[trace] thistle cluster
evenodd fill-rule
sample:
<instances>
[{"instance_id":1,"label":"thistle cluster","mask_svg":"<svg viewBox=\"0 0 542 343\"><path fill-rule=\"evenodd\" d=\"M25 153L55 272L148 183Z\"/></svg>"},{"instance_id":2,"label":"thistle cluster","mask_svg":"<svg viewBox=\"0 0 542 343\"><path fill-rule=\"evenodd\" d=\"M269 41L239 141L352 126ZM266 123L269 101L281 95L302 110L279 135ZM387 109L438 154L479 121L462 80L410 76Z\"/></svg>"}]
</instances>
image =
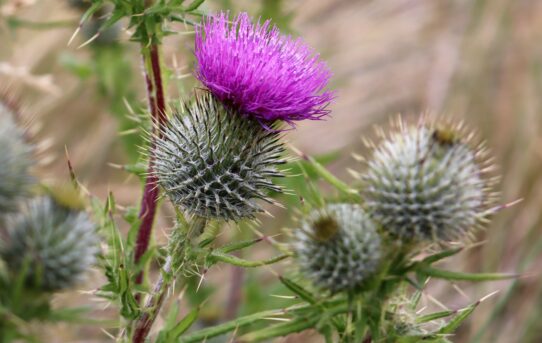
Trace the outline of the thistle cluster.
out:
<instances>
[{"instance_id":1,"label":"thistle cluster","mask_svg":"<svg viewBox=\"0 0 542 343\"><path fill-rule=\"evenodd\" d=\"M393 132L378 145L370 143L373 152L369 159L358 158L367 165L363 171L355 174L361 181L361 206L348 204L330 205L309 214L294 233L295 240L292 246L302 273L319 288L335 293L340 291L349 292L363 290L363 284L379 275L404 273L399 266L408 264L410 256L429 246L445 246L451 242L467 240L487 222L488 215L495 211L490 207L494 197L490 190L495 180L486 174L492 169L483 144L475 144L473 135L466 132L461 125L437 124L426 119L418 125L408 125L402 121L398 121L398 130ZM391 266L381 261L394 261Z\"/></svg>"},{"instance_id":2,"label":"thistle cluster","mask_svg":"<svg viewBox=\"0 0 542 343\"><path fill-rule=\"evenodd\" d=\"M227 13L205 17L202 25L196 27L195 57L197 61L196 76L205 87L204 94L197 94L193 100L182 105L155 137L156 148L153 152L155 167L153 173L172 203L189 213L205 218L237 221L244 218L253 218L254 214L262 210L255 200L271 201L268 196L272 192L280 192L281 188L273 184L272 178L282 176L279 166L285 162L280 135L282 122L290 123L305 119L317 119L327 114L326 107L332 97L332 93L324 89L330 77L330 72L318 56L300 40L295 40L281 35L276 27L272 27L269 21L253 24L246 13L241 13L230 21Z\"/></svg>"},{"instance_id":3,"label":"thistle cluster","mask_svg":"<svg viewBox=\"0 0 542 343\"><path fill-rule=\"evenodd\" d=\"M7 102L0 101L0 218L0 258L10 274L10 279L15 280L22 277L25 281L25 287L34 291L49 292L65 289L75 284L89 268L94 261L98 246L95 227L86 213L81 210L69 206L79 203L70 200L66 203L61 196L52 197L35 196L37 180L31 174L31 168L35 163L34 145L30 143L27 133L17 122L16 113Z\"/></svg>"}]
</instances>

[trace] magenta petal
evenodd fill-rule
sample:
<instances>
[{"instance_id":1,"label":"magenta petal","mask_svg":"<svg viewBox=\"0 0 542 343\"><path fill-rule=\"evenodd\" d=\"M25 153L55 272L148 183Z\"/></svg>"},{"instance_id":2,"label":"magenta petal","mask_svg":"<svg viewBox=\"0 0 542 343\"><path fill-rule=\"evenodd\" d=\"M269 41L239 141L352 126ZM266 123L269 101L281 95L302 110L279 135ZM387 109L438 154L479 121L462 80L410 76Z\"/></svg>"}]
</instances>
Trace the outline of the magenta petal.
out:
<instances>
[{"instance_id":1,"label":"magenta petal","mask_svg":"<svg viewBox=\"0 0 542 343\"><path fill-rule=\"evenodd\" d=\"M327 106L333 97L333 93L324 89L332 74L324 62L320 60L318 55L301 40L282 35L276 27L271 27L269 21L253 24L247 13L241 13L230 22L228 14L220 13L205 18L203 24L196 28L195 53L197 61L196 76L213 94L225 103L237 107L242 114L252 116L261 121L270 121L281 120L289 122L306 119L319 119L329 113Z\"/></svg>"}]
</instances>

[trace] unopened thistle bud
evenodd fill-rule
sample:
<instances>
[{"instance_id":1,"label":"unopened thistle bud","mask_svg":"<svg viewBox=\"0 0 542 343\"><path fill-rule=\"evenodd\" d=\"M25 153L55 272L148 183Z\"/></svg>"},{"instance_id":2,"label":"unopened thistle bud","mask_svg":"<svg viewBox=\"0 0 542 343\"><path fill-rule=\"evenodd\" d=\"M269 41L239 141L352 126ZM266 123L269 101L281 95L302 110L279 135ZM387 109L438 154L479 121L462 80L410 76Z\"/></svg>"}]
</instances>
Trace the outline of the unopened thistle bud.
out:
<instances>
[{"instance_id":1,"label":"unopened thistle bud","mask_svg":"<svg viewBox=\"0 0 542 343\"><path fill-rule=\"evenodd\" d=\"M33 163L32 154L32 146L26 142L23 129L16 124L14 112L4 103L0 99L0 216L13 211L17 209L20 200L28 194L29 187L33 184L33 179L28 171Z\"/></svg>"},{"instance_id":2,"label":"unopened thistle bud","mask_svg":"<svg viewBox=\"0 0 542 343\"><path fill-rule=\"evenodd\" d=\"M173 204L191 213L207 218L234 220L253 217L261 209L255 200L260 199L271 202L267 196L268 191L280 192L281 188L273 184L271 177L283 176L277 167L284 162L282 157L283 149L278 131L264 130L256 120L242 116L225 107L211 94L206 93L196 97L193 102L174 115L156 139L155 158L155 175Z\"/></svg>"},{"instance_id":3,"label":"unopened thistle bud","mask_svg":"<svg viewBox=\"0 0 542 343\"><path fill-rule=\"evenodd\" d=\"M313 212L301 223L301 227L294 232L296 241L293 245L301 271L309 277L317 286L334 293L343 291L352 292L357 290L376 272L381 260L381 241L375 225L370 218L360 206L351 204L334 204Z\"/></svg>"},{"instance_id":4,"label":"unopened thistle bud","mask_svg":"<svg viewBox=\"0 0 542 343\"><path fill-rule=\"evenodd\" d=\"M472 136L463 132L460 126L438 126L428 123L416 126L409 126L400 122L400 129L392 134L374 150L373 156L368 162L368 167L362 178L364 182L363 191L367 210L382 227L393 236L407 242L433 241L444 242L463 239L484 222L488 213L488 206L493 196L487 192L490 182L484 175L488 168L487 161L484 157L485 152L481 145L475 147L471 146Z\"/></svg>"},{"instance_id":5,"label":"unopened thistle bud","mask_svg":"<svg viewBox=\"0 0 542 343\"><path fill-rule=\"evenodd\" d=\"M46 292L58 291L71 287L81 280L85 273L94 263L99 248L96 227L85 212L66 207L57 202L50 197L39 197L28 201L20 212L7 218L6 224L7 238L0 248L0 255L5 262L9 270L14 274L26 272L27 285L34 289Z\"/></svg>"}]
</instances>

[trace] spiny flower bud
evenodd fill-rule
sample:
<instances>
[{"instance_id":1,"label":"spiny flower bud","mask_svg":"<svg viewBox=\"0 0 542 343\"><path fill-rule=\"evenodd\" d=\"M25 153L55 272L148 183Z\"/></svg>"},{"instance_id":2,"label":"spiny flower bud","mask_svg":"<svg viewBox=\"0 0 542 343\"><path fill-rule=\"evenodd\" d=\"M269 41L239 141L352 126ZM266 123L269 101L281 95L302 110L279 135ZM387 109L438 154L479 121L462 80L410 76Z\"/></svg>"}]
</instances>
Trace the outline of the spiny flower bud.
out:
<instances>
[{"instance_id":1,"label":"spiny flower bud","mask_svg":"<svg viewBox=\"0 0 542 343\"><path fill-rule=\"evenodd\" d=\"M382 225L384 230L404 241L434 241L445 242L465 238L472 229L481 225L488 213L488 204L493 196L487 193L491 180L486 180L484 173L488 170L487 161L484 157L485 152L482 146L471 147L472 135L465 134L460 126L436 126L430 123L417 126L408 126L399 121L399 129L377 147L368 163L367 171L362 177L364 182L363 189L367 209L374 219Z\"/></svg>"},{"instance_id":2,"label":"spiny flower bud","mask_svg":"<svg viewBox=\"0 0 542 343\"><path fill-rule=\"evenodd\" d=\"M4 103L0 99L0 215L4 215L17 209L20 199L27 195L29 186L33 184L33 179L28 172L33 163L32 156L32 148L30 144L25 141L24 130L16 124L14 112Z\"/></svg>"},{"instance_id":3,"label":"spiny flower bud","mask_svg":"<svg viewBox=\"0 0 542 343\"><path fill-rule=\"evenodd\" d=\"M191 213L207 218L234 220L253 217L255 213L262 210L254 200L261 199L271 202L266 195L268 191L278 192L282 189L272 183L271 178L283 175L276 167L285 162L282 158L283 147L279 141L281 135L275 131L263 129L256 120L244 117L223 106L214 96L207 93L196 97L193 102L174 115L156 140L155 157L155 174L160 184L173 203Z\"/></svg>"},{"instance_id":4,"label":"spiny flower bud","mask_svg":"<svg viewBox=\"0 0 542 343\"><path fill-rule=\"evenodd\" d=\"M333 293L344 291L352 292L361 287L366 280L373 276L379 265L381 258L381 241L375 225L361 207L351 204L332 204L323 209L314 211L301 223L301 227L294 232L296 241L293 245L301 269L316 285Z\"/></svg>"},{"instance_id":5,"label":"spiny flower bud","mask_svg":"<svg viewBox=\"0 0 542 343\"><path fill-rule=\"evenodd\" d=\"M98 238L95 225L85 212L64 207L50 197L38 197L27 202L20 212L7 218L6 224L7 238L0 250L0 255L11 272L15 274L26 270L27 285L35 289L48 292L61 290L71 287L81 280L84 274L94 264L98 248Z\"/></svg>"}]
</instances>

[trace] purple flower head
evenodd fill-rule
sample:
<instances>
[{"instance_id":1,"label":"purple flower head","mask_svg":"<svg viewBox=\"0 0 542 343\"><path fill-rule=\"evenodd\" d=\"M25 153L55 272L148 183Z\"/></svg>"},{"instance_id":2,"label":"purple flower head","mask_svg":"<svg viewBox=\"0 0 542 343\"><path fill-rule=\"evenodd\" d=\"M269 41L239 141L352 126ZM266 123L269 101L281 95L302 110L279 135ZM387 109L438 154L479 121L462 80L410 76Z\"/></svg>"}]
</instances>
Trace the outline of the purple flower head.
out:
<instances>
[{"instance_id":1,"label":"purple flower head","mask_svg":"<svg viewBox=\"0 0 542 343\"><path fill-rule=\"evenodd\" d=\"M325 63L320 60L318 55L299 38L294 40L289 36L283 36L275 26L271 27L270 21L253 24L247 13L241 13L230 22L228 13L219 13L218 15L206 17L202 25L196 28L195 55L197 60L196 77L217 97L225 103L239 109L242 114L254 117L263 123L282 119L292 125L294 121L306 119L319 119L330 112L326 108L333 97L333 93L324 89L329 81L331 74Z\"/></svg>"}]
</instances>

